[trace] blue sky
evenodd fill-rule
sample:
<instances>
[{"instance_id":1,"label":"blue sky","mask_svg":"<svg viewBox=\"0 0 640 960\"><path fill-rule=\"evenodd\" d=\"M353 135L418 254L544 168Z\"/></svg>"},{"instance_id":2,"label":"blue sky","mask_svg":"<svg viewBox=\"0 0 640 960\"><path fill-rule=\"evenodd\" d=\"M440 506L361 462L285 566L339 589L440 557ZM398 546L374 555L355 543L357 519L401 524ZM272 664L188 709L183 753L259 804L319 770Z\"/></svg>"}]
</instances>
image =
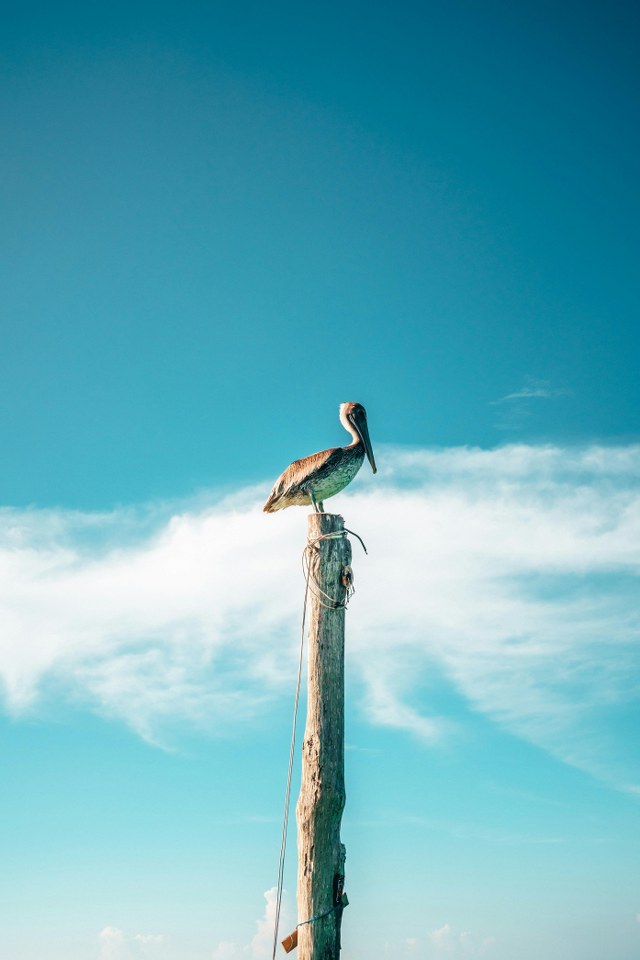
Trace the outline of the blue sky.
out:
<instances>
[{"instance_id":1,"label":"blue sky","mask_svg":"<svg viewBox=\"0 0 640 960\"><path fill-rule=\"evenodd\" d=\"M104 8L61 2L7 8L0 43L2 302L0 306L0 672L3 784L0 790L0 894L8 912L0 938L1 960L266 960L269 945L303 586L299 563L307 528L303 509L265 517L259 510L275 477L294 458L342 441L337 404L352 398L366 404L379 474L367 470L332 505L367 542L368 557L353 545L357 592L348 611L347 805L344 822L350 906L344 921L344 960L395 960L488 957L498 960L632 960L640 951L639 728L640 402L638 380L637 14L629 4L473 3L297 5L113 4ZM295 836L291 833L284 926L295 924Z\"/></svg>"}]
</instances>

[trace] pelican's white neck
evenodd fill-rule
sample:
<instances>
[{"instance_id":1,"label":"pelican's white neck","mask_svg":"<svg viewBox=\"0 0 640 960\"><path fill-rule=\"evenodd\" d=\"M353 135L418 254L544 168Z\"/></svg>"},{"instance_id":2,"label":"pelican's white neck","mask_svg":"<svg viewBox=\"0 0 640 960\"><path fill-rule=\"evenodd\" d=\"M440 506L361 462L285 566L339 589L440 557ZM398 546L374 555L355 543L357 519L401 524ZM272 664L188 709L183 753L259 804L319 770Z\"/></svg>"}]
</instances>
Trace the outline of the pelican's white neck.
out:
<instances>
[{"instance_id":1,"label":"pelican's white neck","mask_svg":"<svg viewBox=\"0 0 640 960\"><path fill-rule=\"evenodd\" d=\"M348 404L343 402L340 407L339 415L340 421L345 429L350 433L353 439L351 444L348 446L354 446L361 442L360 436L347 416L347 410Z\"/></svg>"}]
</instances>

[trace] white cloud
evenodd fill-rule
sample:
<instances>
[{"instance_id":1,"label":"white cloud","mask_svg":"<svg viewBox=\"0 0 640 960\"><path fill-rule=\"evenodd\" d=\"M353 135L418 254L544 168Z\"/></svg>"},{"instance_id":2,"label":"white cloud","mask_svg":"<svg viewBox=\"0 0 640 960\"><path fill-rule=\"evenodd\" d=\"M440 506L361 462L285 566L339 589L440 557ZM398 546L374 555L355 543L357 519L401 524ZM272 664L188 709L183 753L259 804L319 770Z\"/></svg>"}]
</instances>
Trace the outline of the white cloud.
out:
<instances>
[{"instance_id":1,"label":"white cloud","mask_svg":"<svg viewBox=\"0 0 640 960\"><path fill-rule=\"evenodd\" d=\"M100 943L100 960L147 960L159 956L154 948L162 944L164 939L162 935L138 933L132 936L127 936L122 929L112 926L106 926L98 935Z\"/></svg>"},{"instance_id":2,"label":"white cloud","mask_svg":"<svg viewBox=\"0 0 640 960\"><path fill-rule=\"evenodd\" d=\"M483 957L489 955L492 947L497 943L494 937L481 938L469 931L456 932L449 923L445 923L442 927L434 930L428 934L429 947L426 954L432 960L441 960L441 958L450 958L450 960L463 960L470 957Z\"/></svg>"},{"instance_id":3,"label":"white cloud","mask_svg":"<svg viewBox=\"0 0 640 960\"><path fill-rule=\"evenodd\" d=\"M366 558L354 540L355 597L348 612L348 641L352 672L362 680L363 704L372 722L402 728L427 741L447 735L451 719L425 712L419 679L434 667L478 711L564 760L629 789L639 789L640 767L637 751L616 734L616 711L638 711L639 689L640 446L569 448L516 445L496 449L380 450L378 476L360 475L350 492L333 501L370 548ZM293 509L270 517L260 513L261 490L249 489L232 498L193 505L96 515L56 511L0 511L0 670L7 708L17 716L61 695L125 722L150 741L166 742L181 722L215 730L264 709L271 698L289 692L295 668L303 588L299 559L307 532L305 512Z\"/></svg>"},{"instance_id":4,"label":"white cloud","mask_svg":"<svg viewBox=\"0 0 640 960\"><path fill-rule=\"evenodd\" d=\"M256 931L250 942L245 944L229 941L221 941L213 951L212 960L237 960L242 957L246 960L271 960L273 949L274 928L276 911L276 886L265 892L265 908L263 916L256 921ZM292 918L293 912L289 896L283 891L278 939L282 941L292 930L295 922Z\"/></svg>"},{"instance_id":5,"label":"white cloud","mask_svg":"<svg viewBox=\"0 0 640 960\"><path fill-rule=\"evenodd\" d=\"M239 945L231 941L221 941L213 952L212 956L212 960L236 960L243 955L243 950Z\"/></svg>"},{"instance_id":6,"label":"white cloud","mask_svg":"<svg viewBox=\"0 0 640 960\"><path fill-rule=\"evenodd\" d=\"M397 942L388 942L384 944L384 955L394 959L403 958L407 960L417 957L427 960L471 960L471 958L491 958L493 948L497 942L494 937L483 937L469 931L458 932L448 921L440 927L432 930L423 937L407 937Z\"/></svg>"},{"instance_id":7,"label":"white cloud","mask_svg":"<svg viewBox=\"0 0 640 960\"><path fill-rule=\"evenodd\" d=\"M257 929L250 945L250 955L253 960L268 960L272 953L277 900L277 891L275 887L264 893L266 903L264 917L257 924ZM291 931L287 929L282 932L283 938Z\"/></svg>"},{"instance_id":8,"label":"white cloud","mask_svg":"<svg viewBox=\"0 0 640 960\"><path fill-rule=\"evenodd\" d=\"M101 960L119 960L123 957L124 939L123 931L118 928L107 926L99 933L100 946L101 950L100 955Z\"/></svg>"},{"instance_id":9,"label":"white cloud","mask_svg":"<svg viewBox=\"0 0 640 960\"><path fill-rule=\"evenodd\" d=\"M436 948L443 951L447 951L451 948L453 937L450 925L447 923L441 927L433 931L429 934L429 939Z\"/></svg>"}]
</instances>

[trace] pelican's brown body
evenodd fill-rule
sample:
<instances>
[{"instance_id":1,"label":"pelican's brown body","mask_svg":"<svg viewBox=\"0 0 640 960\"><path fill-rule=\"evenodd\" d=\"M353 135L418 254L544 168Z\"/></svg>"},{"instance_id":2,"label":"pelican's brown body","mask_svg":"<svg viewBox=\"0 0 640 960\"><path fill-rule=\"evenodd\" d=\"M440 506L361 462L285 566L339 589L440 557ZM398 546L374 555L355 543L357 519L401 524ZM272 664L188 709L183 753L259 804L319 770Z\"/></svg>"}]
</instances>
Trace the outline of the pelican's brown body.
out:
<instances>
[{"instance_id":1,"label":"pelican's brown body","mask_svg":"<svg viewBox=\"0 0 640 960\"><path fill-rule=\"evenodd\" d=\"M323 501L344 489L356 475L362 464L366 453L375 474L376 466L369 437L365 408L360 403L348 402L340 405L340 421L353 438L353 442L347 446L328 449L293 462L277 480L263 510L267 512L273 512L295 505L313 505L317 512L323 512Z\"/></svg>"}]
</instances>

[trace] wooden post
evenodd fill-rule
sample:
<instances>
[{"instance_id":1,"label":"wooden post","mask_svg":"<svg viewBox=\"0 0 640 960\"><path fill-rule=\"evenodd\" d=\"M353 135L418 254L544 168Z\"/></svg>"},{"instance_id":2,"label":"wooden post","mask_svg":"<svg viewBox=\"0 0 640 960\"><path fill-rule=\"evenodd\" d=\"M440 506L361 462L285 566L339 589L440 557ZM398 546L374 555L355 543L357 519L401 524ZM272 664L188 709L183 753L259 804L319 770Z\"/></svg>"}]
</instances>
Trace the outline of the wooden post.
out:
<instances>
[{"instance_id":1,"label":"wooden post","mask_svg":"<svg viewBox=\"0 0 640 960\"><path fill-rule=\"evenodd\" d=\"M302 784L297 806L298 842L298 940L299 960L339 960L345 856L345 847L340 841L340 826L345 800L344 769L344 639L346 587L344 581L345 568L350 567L351 547L346 535L338 538L321 540L310 547L308 712L302 751ZM310 546L320 536L345 530L343 518L335 514L318 513L309 515L308 534ZM324 593L341 605L334 609ZM320 918L311 923L301 923L316 917Z\"/></svg>"}]
</instances>

